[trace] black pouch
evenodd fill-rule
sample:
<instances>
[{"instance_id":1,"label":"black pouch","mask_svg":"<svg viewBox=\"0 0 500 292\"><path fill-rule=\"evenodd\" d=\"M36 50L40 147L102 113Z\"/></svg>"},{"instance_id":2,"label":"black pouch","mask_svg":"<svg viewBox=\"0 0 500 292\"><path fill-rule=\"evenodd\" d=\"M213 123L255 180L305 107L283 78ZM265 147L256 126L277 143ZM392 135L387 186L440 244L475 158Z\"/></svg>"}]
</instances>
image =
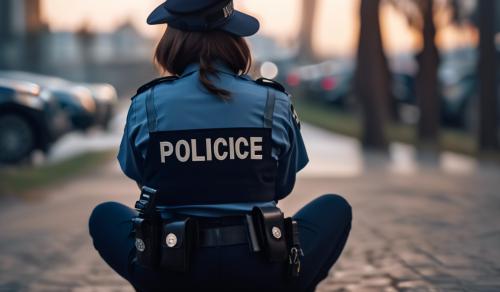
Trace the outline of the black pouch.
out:
<instances>
[{"instance_id":1,"label":"black pouch","mask_svg":"<svg viewBox=\"0 0 500 292\"><path fill-rule=\"evenodd\" d=\"M146 219L138 217L132 220L135 237L136 257L137 261L141 266L153 269L157 268L159 263L159 232L158 228L159 222L155 219Z\"/></svg>"},{"instance_id":2,"label":"black pouch","mask_svg":"<svg viewBox=\"0 0 500 292\"><path fill-rule=\"evenodd\" d=\"M185 218L181 219L173 219L163 222L160 242L161 240L161 256L160 265L162 269L179 272L188 272L190 263L192 251L197 240L198 228L195 220L191 218Z\"/></svg>"},{"instance_id":3,"label":"black pouch","mask_svg":"<svg viewBox=\"0 0 500 292\"><path fill-rule=\"evenodd\" d=\"M254 221L254 225L257 232L260 247L262 248L268 258L272 262L284 262L287 258L288 255L285 236L284 221L284 215L279 208L273 207L255 207L252 211L252 217Z\"/></svg>"}]
</instances>

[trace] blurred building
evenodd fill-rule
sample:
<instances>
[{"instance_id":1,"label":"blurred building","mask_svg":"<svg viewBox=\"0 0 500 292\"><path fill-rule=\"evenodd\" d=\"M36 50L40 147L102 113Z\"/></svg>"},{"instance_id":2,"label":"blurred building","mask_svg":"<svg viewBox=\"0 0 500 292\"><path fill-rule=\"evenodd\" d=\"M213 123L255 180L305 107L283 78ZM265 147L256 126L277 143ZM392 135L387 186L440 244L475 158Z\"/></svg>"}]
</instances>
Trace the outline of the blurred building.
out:
<instances>
[{"instance_id":1,"label":"blurred building","mask_svg":"<svg viewBox=\"0 0 500 292\"><path fill-rule=\"evenodd\" d=\"M47 31L47 27L41 18L40 9L40 0L2 0L0 3L0 47L1 51L0 58L0 67L5 68L10 68L18 61L24 59L29 59L36 62L39 58L37 56L39 52L39 40L37 36L42 32Z\"/></svg>"},{"instance_id":2,"label":"blurred building","mask_svg":"<svg viewBox=\"0 0 500 292\"><path fill-rule=\"evenodd\" d=\"M2 39L37 31L44 29L45 25L41 19L40 10L40 0L2 0L0 3L0 36Z\"/></svg>"},{"instance_id":3,"label":"blurred building","mask_svg":"<svg viewBox=\"0 0 500 292\"><path fill-rule=\"evenodd\" d=\"M116 72L125 72L130 68L137 68L146 77L140 77L141 81L146 80L154 73L151 63L154 45L153 41L141 35L130 22L126 22L111 33L98 33L87 28L90 26L84 24L79 31L62 31L50 32L41 15L41 0L0 0L0 70L16 70L29 71L65 77L77 81L99 81L110 82L116 85L131 83L132 82L122 82L123 76Z\"/></svg>"}]
</instances>

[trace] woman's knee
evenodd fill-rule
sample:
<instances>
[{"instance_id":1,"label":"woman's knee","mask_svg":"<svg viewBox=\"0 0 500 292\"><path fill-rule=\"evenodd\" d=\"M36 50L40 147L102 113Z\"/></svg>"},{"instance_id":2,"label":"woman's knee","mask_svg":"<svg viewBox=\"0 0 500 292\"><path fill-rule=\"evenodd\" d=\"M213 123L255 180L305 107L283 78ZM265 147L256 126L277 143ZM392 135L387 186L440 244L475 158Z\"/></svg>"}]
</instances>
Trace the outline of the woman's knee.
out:
<instances>
[{"instance_id":1,"label":"woman's knee","mask_svg":"<svg viewBox=\"0 0 500 292\"><path fill-rule=\"evenodd\" d=\"M319 197L315 199L308 204L299 211L294 217L302 218L310 222L314 217L314 221L323 222L337 222L338 224L343 223L346 225L350 224L352 220L352 209L350 205L345 198L339 195L333 194L327 194Z\"/></svg>"},{"instance_id":2,"label":"woman's knee","mask_svg":"<svg viewBox=\"0 0 500 292\"><path fill-rule=\"evenodd\" d=\"M93 238L96 233L97 228L108 220L113 217L113 212L114 214L116 210L127 206L125 206L116 202L105 202L96 206L92 212L90 216L88 224L90 234Z\"/></svg>"},{"instance_id":3,"label":"woman's knee","mask_svg":"<svg viewBox=\"0 0 500 292\"><path fill-rule=\"evenodd\" d=\"M343 197L337 194L325 194L316 199L318 202L318 204L325 207L322 207L332 211L335 211L335 213L343 215L342 217L347 218L350 222L352 219L352 208L348 201Z\"/></svg>"}]
</instances>

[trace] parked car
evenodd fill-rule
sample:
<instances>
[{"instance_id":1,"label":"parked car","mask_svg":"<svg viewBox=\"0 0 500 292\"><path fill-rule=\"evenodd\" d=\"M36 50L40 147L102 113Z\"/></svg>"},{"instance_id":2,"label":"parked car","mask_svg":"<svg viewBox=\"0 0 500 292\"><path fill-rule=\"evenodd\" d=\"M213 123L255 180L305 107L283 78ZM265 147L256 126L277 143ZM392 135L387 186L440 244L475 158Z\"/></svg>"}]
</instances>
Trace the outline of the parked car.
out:
<instances>
[{"instance_id":1,"label":"parked car","mask_svg":"<svg viewBox=\"0 0 500 292\"><path fill-rule=\"evenodd\" d=\"M446 126L462 128L466 126L467 122L467 112L473 98L477 92L477 82L476 77L472 74L466 74L463 72L459 74L452 73L453 77L446 77L440 74L440 100L441 122ZM411 123L416 123L418 119L417 99L415 91L415 78L408 74L398 73L392 75L392 92L396 100L400 119L404 122Z\"/></svg>"},{"instance_id":2,"label":"parked car","mask_svg":"<svg viewBox=\"0 0 500 292\"><path fill-rule=\"evenodd\" d=\"M70 129L71 126L66 113L60 106L58 102L49 90L46 90L35 84L23 81L11 80L0 77L0 164L10 164L19 162L30 157L32 152L37 149L47 152L51 144Z\"/></svg>"},{"instance_id":3,"label":"parked car","mask_svg":"<svg viewBox=\"0 0 500 292\"><path fill-rule=\"evenodd\" d=\"M333 61L328 61L321 63L302 66L290 70L285 81L290 88L300 91L300 94L307 98L315 99L327 102L327 103L339 106L343 106L352 92L352 87L354 68L351 62L347 60L337 60Z\"/></svg>"},{"instance_id":4,"label":"parked car","mask_svg":"<svg viewBox=\"0 0 500 292\"><path fill-rule=\"evenodd\" d=\"M5 76L12 79L27 81L35 83L52 91L65 109L69 112L73 125L76 129L85 130L94 125L96 125L107 128L113 113L113 109L117 102L117 94L115 88L108 84L99 84L79 83L73 82L57 77L17 71L2 71L0 76Z\"/></svg>"},{"instance_id":5,"label":"parked car","mask_svg":"<svg viewBox=\"0 0 500 292\"><path fill-rule=\"evenodd\" d=\"M441 120L444 125L451 127L462 128L470 126L473 119L473 100L478 97L478 81L477 68L478 54L476 50L471 48L464 48L441 53L441 62L438 70L439 92L441 116ZM415 73L409 73L409 70L397 70L392 74L393 86L393 94L398 105L399 115L403 121L412 123L417 122L418 118L417 99L415 92ZM405 116L411 116L411 119L404 119ZM500 75L497 81L500 85Z\"/></svg>"}]
</instances>

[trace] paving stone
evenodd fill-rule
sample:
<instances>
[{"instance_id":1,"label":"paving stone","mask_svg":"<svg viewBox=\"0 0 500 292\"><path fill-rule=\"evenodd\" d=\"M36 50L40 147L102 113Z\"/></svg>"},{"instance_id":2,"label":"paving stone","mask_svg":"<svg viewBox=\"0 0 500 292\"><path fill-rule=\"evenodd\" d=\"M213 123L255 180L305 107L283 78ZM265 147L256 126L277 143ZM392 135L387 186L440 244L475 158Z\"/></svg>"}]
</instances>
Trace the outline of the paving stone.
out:
<instances>
[{"instance_id":1,"label":"paving stone","mask_svg":"<svg viewBox=\"0 0 500 292\"><path fill-rule=\"evenodd\" d=\"M414 290L423 289L432 289L430 284L426 282L417 280L413 281L404 281L397 284L397 288L402 289L416 289Z\"/></svg>"},{"instance_id":2,"label":"paving stone","mask_svg":"<svg viewBox=\"0 0 500 292\"><path fill-rule=\"evenodd\" d=\"M361 284L362 285L368 287L387 287L391 285L391 279L386 277L375 277L371 278L366 278L362 279Z\"/></svg>"}]
</instances>

